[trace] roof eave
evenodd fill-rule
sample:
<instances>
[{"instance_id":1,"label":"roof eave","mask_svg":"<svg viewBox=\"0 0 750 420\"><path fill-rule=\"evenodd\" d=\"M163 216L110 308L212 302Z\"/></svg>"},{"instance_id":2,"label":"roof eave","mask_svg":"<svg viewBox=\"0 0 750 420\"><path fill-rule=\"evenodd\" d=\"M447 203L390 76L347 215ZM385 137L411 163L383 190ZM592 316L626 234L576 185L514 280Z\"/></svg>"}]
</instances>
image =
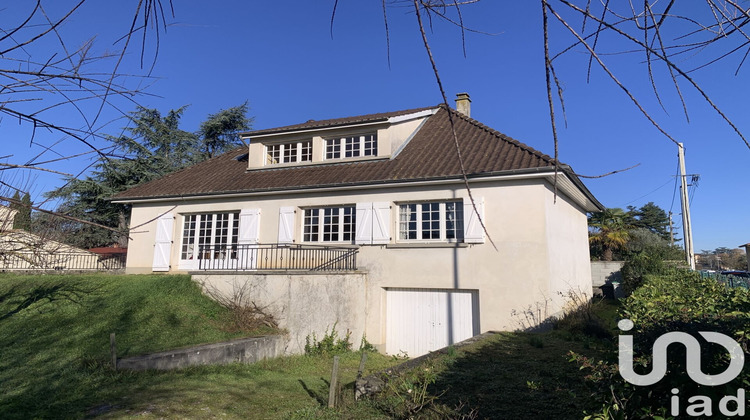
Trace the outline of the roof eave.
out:
<instances>
[{"instance_id":1,"label":"roof eave","mask_svg":"<svg viewBox=\"0 0 750 420\"><path fill-rule=\"evenodd\" d=\"M215 197L287 194L297 192L305 192L313 190L322 191L330 191L369 187L374 188L413 184L451 182L463 182L463 175L453 175L395 180L389 179L331 184L321 184L305 186L295 186L272 188L198 193L116 198L112 200L113 203L128 204L143 202L161 202L179 200L197 200ZM561 173L568 182L561 183L561 190L574 200L586 211L600 211L604 209L602 205L576 176L564 167ZM554 167L541 167L537 168L518 169L470 174L467 178L471 181L485 181L497 178L534 178L543 177L549 181L554 179Z\"/></svg>"}]
</instances>

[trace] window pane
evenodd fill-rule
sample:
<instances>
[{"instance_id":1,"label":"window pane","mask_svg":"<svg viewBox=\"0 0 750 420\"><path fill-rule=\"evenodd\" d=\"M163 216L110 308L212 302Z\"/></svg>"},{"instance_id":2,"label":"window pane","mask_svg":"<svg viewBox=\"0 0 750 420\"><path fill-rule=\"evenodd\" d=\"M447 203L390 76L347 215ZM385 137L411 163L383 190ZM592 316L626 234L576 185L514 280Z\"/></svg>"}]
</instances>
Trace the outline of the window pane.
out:
<instances>
[{"instance_id":1,"label":"window pane","mask_svg":"<svg viewBox=\"0 0 750 420\"><path fill-rule=\"evenodd\" d=\"M184 218L184 222L182 243L181 250L181 260L187 260L194 258L195 241L196 231L196 215L186 215Z\"/></svg>"},{"instance_id":2,"label":"window pane","mask_svg":"<svg viewBox=\"0 0 750 420\"><path fill-rule=\"evenodd\" d=\"M377 156L377 137L374 133L370 135L364 135L364 151L363 156Z\"/></svg>"},{"instance_id":3,"label":"window pane","mask_svg":"<svg viewBox=\"0 0 750 420\"><path fill-rule=\"evenodd\" d=\"M417 239L417 204L406 204L404 205L400 205L399 222L399 238L403 240L410 239Z\"/></svg>"},{"instance_id":4,"label":"window pane","mask_svg":"<svg viewBox=\"0 0 750 420\"><path fill-rule=\"evenodd\" d=\"M301 142L301 153L300 160L303 161L311 161L312 159L312 143L311 141Z\"/></svg>"},{"instance_id":5,"label":"window pane","mask_svg":"<svg viewBox=\"0 0 750 420\"><path fill-rule=\"evenodd\" d=\"M284 144L284 158L283 163L289 163L296 162L297 160L298 143L292 143L288 144Z\"/></svg>"},{"instance_id":6,"label":"window pane","mask_svg":"<svg viewBox=\"0 0 750 420\"><path fill-rule=\"evenodd\" d=\"M181 260L190 260L195 258L202 259L217 259L236 258L239 230L239 212L232 213L196 214L184 216L183 236L180 255Z\"/></svg>"},{"instance_id":7,"label":"window pane","mask_svg":"<svg viewBox=\"0 0 750 420\"><path fill-rule=\"evenodd\" d=\"M237 258L238 241L239 223L239 212L234 212L236 213L232 213L232 225L231 248L232 250L231 255L232 260Z\"/></svg>"},{"instance_id":8,"label":"window pane","mask_svg":"<svg viewBox=\"0 0 750 420\"><path fill-rule=\"evenodd\" d=\"M356 210L352 205L347 207L335 207L306 209L305 212L303 230L303 241L308 242L324 242L353 241L355 237L356 227Z\"/></svg>"},{"instance_id":9,"label":"window pane","mask_svg":"<svg viewBox=\"0 0 750 420\"><path fill-rule=\"evenodd\" d=\"M215 215L214 214L215 222L215 227L213 241L214 246L212 258L217 259L225 259L227 256L227 247L230 237L229 226L230 213L220 213Z\"/></svg>"},{"instance_id":10,"label":"window pane","mask_svg":"<svg viewBox=\"0 0 750 420\"><path fill-rule=\"evenodd\" d=\"M335 139L326 139L326 159L336 159L341 157L341 138Z\"/></svg>"},{"instance_id":11,"label":"window pane","mask_svg":"<svg viewBox=\"0 0 750 420\"><path fill-rule=\"evenodd\" d=\"M461 202L448 202L446 205L446 238L449 239L463 240L463 206Z\"/></svg>"},{"instance_id":12,"label":"window pane","mask_svg":"<svg viewBox=\"0 0 750 420\"><path fill-rule=\"evenodd\" d=\"M360 156L360 137L358 136L356 137L349 137L345 139L345 157L355 157Z\"/></svg>"},{"instance_id":13,"label":"window pane","mask_svg":"<svg viewBox=\"0 0 750 420\"><path fill-rule=\"evenodd\" d=\"M354 207L343 207L343 225L342 240L346 241L350 241L354 239L354 235L356 224L356 212Z\"/></svg>"},{"instance_id":14,"label":"window pane","mask_svg":"<svg viewBox=\"0 0 750 420\"><path fill-rule=\"evenodd\" d=\"M439 203L426 203L422 205L422 239L440 239L440 224L439 220L440 216L439 207Z\"/></svg>"},{"instance_id":15,"label":"window pane","mask_svg":"<svg viewBox=\"0 0 750 420\"><path fill-rule=\"evenodd\" d=\"M198 250L199 252L198 259L206 258L210 258L210 254L212 242L212 238L213 214L203 214L198 216L199 221L198 238Z\"/></svg>"},{"instance_id":16,"label":"window pane","mask_svg":"<svg viewBox=\"0 0 750 420\"><path fill-rule=\"evenodd\" d=\"M342 209L336 208L324 208L323 229L323 241L339 241L339 211Z\"/></svg>"},{"instance_id":17,"label":"window pane","mask_svg":"<svg viewBox=\"0 0 750 420\"><path fill-rule=\"evenodd\" d=\"M266 164L276 164L280 163L281 153L281 144L277 144L273 145L266 145L267 157Z\"/></svg>"},{"instance_id":18,"label":"window pane","mask_svg":"<svg viewBox=\"0 0 750 420\"><path fill-rule=\"evenodd\" d=\"M307 242L317 242L319 239L319 209L305 209L304 222L303 240Z\"/></svg>"}]
</instances>

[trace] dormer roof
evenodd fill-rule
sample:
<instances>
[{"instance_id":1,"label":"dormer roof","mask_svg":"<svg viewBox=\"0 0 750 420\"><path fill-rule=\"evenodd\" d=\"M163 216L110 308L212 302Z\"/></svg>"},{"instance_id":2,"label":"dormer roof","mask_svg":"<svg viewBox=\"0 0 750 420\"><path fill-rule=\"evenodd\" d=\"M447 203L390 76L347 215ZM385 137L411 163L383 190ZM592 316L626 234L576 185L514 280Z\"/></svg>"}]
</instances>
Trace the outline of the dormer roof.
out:
<instances>
[{"instance_id":1,"label":"dormer roof","mask_svg":"<svg viewBox=\"0 0 750 420\"><path fill-rule=\"evenodd\" d=\"M299 166L272 167L248 171L244 162L235 158L248 150L243 147L176 172L154 181L131 188L113 198L118 202L131 202L161 198L194 198L224 194L279 193L287 191L404 183L408 182L459 179L463 177L450 122L452 118L468 179L515 174L554 173L554 161L551 157L447 107L441 106L319 121L309 121L305 123L245 133L249 136L299 130L314 130L328 127L385 120L389 118L437 108L437 112L428 117L400 152L391 158ZM567 166L562 166L563 173L583 195L591 212L602 206Z\"/></svg>"},{"instance_id":2,"label":"dormer roof","mask_svg":"<svg viewBox=\"0 0 750 420\"><path fill-rule=\"evenodd\" d=\"M417 108L399 111L369 114L365 115L340 118L321 120L309 120L303 123L273 128L251 131L240 133L240 137L252 137L273 134L277 134L295 131L323 129L324 128L342 127L350 125L357 125L366 123L385 122L392 118L426 111L437 108L438 106Z\"/></svg>"}]
</instances>

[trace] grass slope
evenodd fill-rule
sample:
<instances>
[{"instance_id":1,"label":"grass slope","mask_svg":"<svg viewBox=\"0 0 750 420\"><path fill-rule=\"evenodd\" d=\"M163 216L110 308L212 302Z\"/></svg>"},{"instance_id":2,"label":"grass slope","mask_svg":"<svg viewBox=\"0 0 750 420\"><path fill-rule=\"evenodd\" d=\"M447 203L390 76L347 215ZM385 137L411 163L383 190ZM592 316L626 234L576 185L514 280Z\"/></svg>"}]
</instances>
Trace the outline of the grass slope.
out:
<instances>
[{"instance_id":1,"label":"grass slope","mask_svg":"<svg viewBox=\"0 0 750 420\"><path fill-rule=\"evenodd\" d=\"M202 343L226 340L249 334L224 332L221 326L227 311L203 295L188 276L113 276L99 275L0 276L0 412L3 418L74 417L84 408L117 391L111 387L122 378L108 370L110 332L117 333L118 356L134 355Z\"/></svg>"},{"instance_id":2,"label":"grass slope","mask_svg":"<svg viewBox=\"0 0 750 420\"><path fill-rule=\"evenodd\" d=\"M611 344L567 331L554 331L542 334L503 333L443 355L390 382L389 391L374 399L354 402L351 388L359 362L359 353L343 353L340 365L343 387L341 408L326 409L332 359L330 355L286 357L250 365L205 366L167 372L113 372L109 367L109 332L117 332L119 355L125 356L208 342L222 341L238 336L225 328L228 315L219 305L203 296L187 276L0 276L0 419L56 418L279 419L382 419L394 417L441 418L441 407L476 418L582 418L582 411L595 409L591 391L577 365L567 361L569 349L588 356L612 350ZM365 374L381 371L401 361L370 352ZM425 375L429 376L423 400L415 397ZM402 410L404 403L413 405L407 414ZM423 409L414 406L427 401Z\"/></svg>"}]
</instances>

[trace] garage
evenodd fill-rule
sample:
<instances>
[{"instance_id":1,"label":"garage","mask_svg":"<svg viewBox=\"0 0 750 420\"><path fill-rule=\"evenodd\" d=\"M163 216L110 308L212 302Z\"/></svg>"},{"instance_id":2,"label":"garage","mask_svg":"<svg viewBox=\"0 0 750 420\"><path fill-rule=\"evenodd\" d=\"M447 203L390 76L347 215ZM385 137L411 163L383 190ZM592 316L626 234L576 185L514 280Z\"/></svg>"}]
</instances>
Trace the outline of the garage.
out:
<instances>
[{"instance_id":1,"label":"garage","mask_svg":"<svg viewBox=\"0 0 750 420\"><path fill-rule=\"evenodd\" d=\"M386 292L386 353L394 355L405 354L411 357L416 357L464 340L479 334L479 311L478 290L388 288Z\"/></svg>"}]
</instances>

